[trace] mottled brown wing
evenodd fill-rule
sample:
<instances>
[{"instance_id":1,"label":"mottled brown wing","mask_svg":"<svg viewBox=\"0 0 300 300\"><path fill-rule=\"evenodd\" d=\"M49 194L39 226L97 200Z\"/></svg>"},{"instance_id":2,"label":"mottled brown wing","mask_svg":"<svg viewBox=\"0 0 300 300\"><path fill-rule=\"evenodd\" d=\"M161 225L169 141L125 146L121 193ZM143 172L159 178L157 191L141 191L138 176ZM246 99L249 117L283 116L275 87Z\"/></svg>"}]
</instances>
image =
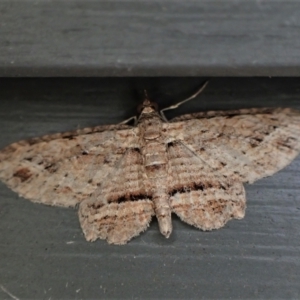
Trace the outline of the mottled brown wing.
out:
<instances>
[{"instance_id":1,"label":"mottled brown wing","mask_svg":"<svg viewBox=\"0 0 300 300\"><path fill-rule=\"evenodd\" d=\"M227 111L199 113L182 116L174 119L166 126L170 135L175 141L176 137L184 143L213 170L229 178L235 178L244 182L252 182L266 176L270 176L290 163L298 154L300 150L300 115L299 111L288 109L266 109L244 109L231 111Z\"/></svg>"},{"instance_id":2,"label":"mottled brown wing","mask_svg":"<svg viewBox=\"0 0 300 300\"><path fill-rule=\"evenodd\" d=\"M136 146L136 135L133 128L125 125L113 125L111 126L99 126L70 132L54 134L12 144L0 151L0 179L20 195L32 201L51 205L72 206L90 196L98 186L112 171L116 163L125 154L127 147Z\"/></svg>"},{"instance_id":3,"label":"mottled brown wing","mask_svg":"<svg viewBox=\"0 0 300 300\"><path fill-rule=\"evenodd\" d=\"M79 220L87 241L94 241L98 238L107 240L111 244L117 244L119 245L127 243L131 239L147 229L154 213L153 204L152 200L140 200L138 201L132 201L124 203L113 203L107 204L102 207L96 208L82 204L79 213Z\"/></svg>"},{"instance_id":4,"label":"mottled brown wing","mask_svg":"<svg viewBox=\"0 0 300 300\"><path fill-rule=\"evenodd\" d=\"M169 144L168 151L168 160L169 158L168 168L169 172L168 177L168 184L170 196L170 204L172 209L181 219L187 223L203 230L210 230L219 228L225 225L227 221L233 218L241 219L244 215L246 206L245 192L241 182L230 179L218 172L214 171L204 160L185 145L179 141Z\"/></svg>"},{"instance_id":5,"label":"mottled brown wing","mask_svg":"<svg viewBox=\"0 0 300 300\"><path fill-rule=\"evenodd\" d=\"M98 238L105 239L110 243L117 244L124 244L144 230L148 227L154 213L154 209L152 199L152 192L147 183L142 156L139 148L129 148L115 166L115 169L103 181L93 193L88 200L82 201L79 208L79 219L85 236L88 241L93 241Z\"/></svg>"}]
</instances>

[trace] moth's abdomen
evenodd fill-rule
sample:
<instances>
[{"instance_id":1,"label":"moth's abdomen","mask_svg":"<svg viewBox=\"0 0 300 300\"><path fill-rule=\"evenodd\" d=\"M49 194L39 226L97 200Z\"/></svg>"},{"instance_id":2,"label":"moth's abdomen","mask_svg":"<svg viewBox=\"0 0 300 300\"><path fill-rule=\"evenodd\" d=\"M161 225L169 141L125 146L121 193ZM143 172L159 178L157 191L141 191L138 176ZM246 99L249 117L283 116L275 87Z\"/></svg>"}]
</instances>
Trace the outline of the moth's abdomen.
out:
<instances>
[{"instance_id":1,"label":"moth's abdomen","mask_svg":"<svg viewBox=\"0 0 300 300\"><path fill-rule=\"evenodd\" d=\"M166 144L158 142L159 141L155 141L151 142L147 142L142 152L142 153L144 157L144 163L145 167L153 165L165 164L168 162Z\"/></svg>"}]
</instances>

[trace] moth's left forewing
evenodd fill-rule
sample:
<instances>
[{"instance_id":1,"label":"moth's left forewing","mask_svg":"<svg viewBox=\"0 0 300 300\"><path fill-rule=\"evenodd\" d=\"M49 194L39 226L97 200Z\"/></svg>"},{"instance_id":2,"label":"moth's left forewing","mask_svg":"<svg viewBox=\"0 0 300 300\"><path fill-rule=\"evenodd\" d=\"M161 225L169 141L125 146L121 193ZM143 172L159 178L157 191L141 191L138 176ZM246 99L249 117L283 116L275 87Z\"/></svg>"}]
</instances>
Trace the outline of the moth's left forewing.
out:
<instances>
[{"instance_id":1,"label":"moth's left forewing","mask_svg":"<svg viewBox=\"0 0 300 300\"><path fill-rule=\"evenodd\" d=\"M270 176L290 163L298 154L300 150L300 114L298 110L280 108L276 109L266 108L260 109L245 109L229 111L219 111L203 112L181 116L172 120L168 124L168 129L172 137L177 132L179 139L183 142L207 163L210 167L228 177L236 178L244 182L252 182L266 176Z\"/></svg>"}]
</instances>

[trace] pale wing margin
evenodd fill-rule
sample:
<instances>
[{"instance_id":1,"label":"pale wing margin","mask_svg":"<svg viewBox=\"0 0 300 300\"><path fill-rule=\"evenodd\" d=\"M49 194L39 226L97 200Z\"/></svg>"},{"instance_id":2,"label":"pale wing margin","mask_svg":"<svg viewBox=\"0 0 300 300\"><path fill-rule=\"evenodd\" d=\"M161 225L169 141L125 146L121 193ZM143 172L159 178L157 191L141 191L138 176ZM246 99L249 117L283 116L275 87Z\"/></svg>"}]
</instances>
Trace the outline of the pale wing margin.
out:
<instances>
[{"instance_id":1,"label":"pale wing margin","mask_svg":"<svg viewBox=\"0 0 300 300\"><path fill-rule=\"evenodd\" d=\"M70 206L74 206L79 202L87 198L97 187L104 177L110 173L115 164L126 151L125 144L135 144L136 137L135 128L125 125L109 125L82 129L70 132L53 134L14 143L0 151L0 179L20 195L32 201L51 205Z\"/></svg>"},{"instance_id":2,"label":"pale wing margin","mask_svg":"<svg viewBox=\"0 0 300 300\"><path fill-rule=\"evenodd\" d=\"M175 139L175 132L185 144L215 170L228 177L234 177L244 182L252 182L266 176L270 176L287 165L299 154L300 148L300 112L289 108L279 108L275 109L269 108L259 108L257 109L245 109L229 111L219 111L203 112L181 116L171 120L167 125L170 133Z\"/></svg>"}]
</instances>

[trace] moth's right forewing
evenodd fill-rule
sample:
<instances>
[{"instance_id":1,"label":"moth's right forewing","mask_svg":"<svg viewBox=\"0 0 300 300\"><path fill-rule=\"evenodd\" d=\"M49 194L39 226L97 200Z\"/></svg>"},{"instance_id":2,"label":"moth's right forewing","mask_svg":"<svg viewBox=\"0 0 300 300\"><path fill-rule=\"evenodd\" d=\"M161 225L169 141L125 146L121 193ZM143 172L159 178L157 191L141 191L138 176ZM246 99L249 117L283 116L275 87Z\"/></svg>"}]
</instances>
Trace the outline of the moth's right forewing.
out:
<instances>
[{"instance_id":1,"label":"moth's right forewing","mask_svg":"<svg viewBox=\"0 0 300 300\"><path fill-rule=\"evenodd\" d=\"M91 128L87 128L71 132L49 135L25 141L21 141L8 146L0 152L0 179L21 196L34 202L39 202L44 204L64 206L73 206L85 199L97 188L97 183L101 182L113 169L115 164L125 152L128 145L135 143L136 139L135 129L125 125L117 126L99 126Z\"/></svg>"}]
</instances>

